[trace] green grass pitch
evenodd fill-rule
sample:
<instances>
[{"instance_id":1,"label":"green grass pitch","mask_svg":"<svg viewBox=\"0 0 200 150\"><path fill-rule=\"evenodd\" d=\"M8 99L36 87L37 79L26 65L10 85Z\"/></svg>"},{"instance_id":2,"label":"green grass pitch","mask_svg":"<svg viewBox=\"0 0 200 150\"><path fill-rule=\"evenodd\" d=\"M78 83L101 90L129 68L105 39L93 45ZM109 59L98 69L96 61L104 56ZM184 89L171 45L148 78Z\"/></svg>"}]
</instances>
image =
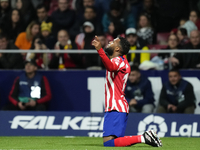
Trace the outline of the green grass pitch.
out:
<instances>
[{"instance_id":1,"label":"green grass pitch","mask_svg":"<svg viewBox=\"0 0 200 150\"><path fill-rule=\"evenodd\" d=\"M11 150L22 149L30 149L34 150L38 149L53 150L53 149L58 150L134 150L132 149L139 150L146 150L156 149L158 148L153 147L143 144L138 144L128 147L103 147L102 140L102 138L82 137L66 138L68 137L37 137L31 136L29 137L0 137L0 150L13 149ZM163 147L158 149L166 150L200 150L200 138L169 138L165 137L167 138L161 138L163 145Z\"/></svg>"}]
</instances>

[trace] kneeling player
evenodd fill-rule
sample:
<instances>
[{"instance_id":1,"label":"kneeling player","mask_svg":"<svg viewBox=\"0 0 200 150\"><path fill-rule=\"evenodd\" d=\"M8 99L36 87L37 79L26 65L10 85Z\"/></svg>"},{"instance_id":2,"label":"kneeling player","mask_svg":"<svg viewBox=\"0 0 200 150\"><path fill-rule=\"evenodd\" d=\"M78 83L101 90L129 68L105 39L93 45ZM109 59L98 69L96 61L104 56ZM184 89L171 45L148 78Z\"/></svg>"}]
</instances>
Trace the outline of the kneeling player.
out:
<instances>
[{"instance_id":1,"label":"kneeling player","mask_svg":"<svg viewBox=\"0 0 200 150\"><path fill-rule=\"evenodd\" d=\"M97 35L91 44L95 47L102 60L102 61L106 68L106 73L105 96L105 114L104 119L103 138L104 146L109 146L118 147L129 146L138 143L145 143L152 146L157 147L163 146L160 140L154 132L155 131L146 131L143 135L131 136L124 136L128 117L129 109L128 103L125 98L124 91L128 77L130 73L130 66L128 62L124 56L129 52L130 45L126 39L121 37L117 38L110 42L105 50L109 57L105 53L101 46L100 42Z\"/></svg>"}]
</instances>

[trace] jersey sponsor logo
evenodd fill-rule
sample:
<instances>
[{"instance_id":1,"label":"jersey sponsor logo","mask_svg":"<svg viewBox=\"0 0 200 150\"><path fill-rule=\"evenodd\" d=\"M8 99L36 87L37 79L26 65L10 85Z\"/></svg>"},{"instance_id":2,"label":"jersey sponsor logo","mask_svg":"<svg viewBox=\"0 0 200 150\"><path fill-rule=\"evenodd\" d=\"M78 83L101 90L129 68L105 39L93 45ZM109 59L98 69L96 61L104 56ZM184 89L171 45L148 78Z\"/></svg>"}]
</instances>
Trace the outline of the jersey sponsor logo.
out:
<instances>
[{"instance_id":1,"label":"jersey sponsor logo","mask_svg":"<svg viewBox=\"0 0 200 150\"><path fill-rule=\"evenodd\" d=\"M54 116L41 116L23 115L17 115L19 116L15 116L12 121L9 121L10 124L11 122L11 129L17 129L21 127L23 129L31 129L56 130L68 130L69 128L69 127L73 130L103 130L103 126L104 118L102 117L91 117L77 116L73 118L70 116L64 116L60 124L55 124L56 117Z\"/></svg>"},{"instance_id":2,"label":"jersey sponsor logo","mask_svg":"<svg viewBox=\"0 0 200 150\"><path fill-rule=\"evenodd\" d=\"M146 131L152 130L156 131L159 137L164 137L166 132L168 131L168 128L166 122L165 124L165 119L163 117L155 115L150 115L146 117L141 121L139 122L138 127L138 135L140 135L144 133Z\"/></svg>"}]
</instances>

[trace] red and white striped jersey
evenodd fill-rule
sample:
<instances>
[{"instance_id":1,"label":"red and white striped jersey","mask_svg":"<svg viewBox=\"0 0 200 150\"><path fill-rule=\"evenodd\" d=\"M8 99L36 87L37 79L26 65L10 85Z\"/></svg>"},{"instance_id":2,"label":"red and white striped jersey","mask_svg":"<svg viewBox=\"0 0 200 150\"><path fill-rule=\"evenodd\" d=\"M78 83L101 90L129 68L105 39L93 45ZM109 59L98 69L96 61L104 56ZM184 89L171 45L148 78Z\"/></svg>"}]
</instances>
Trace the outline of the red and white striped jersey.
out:
<instances>
[{"instance_id":1,"label":"red and white striped jersey","mask_svg":"<svg viewBox=\"0 0 200 150\"><path fill-rule=\"evenodd\" d=\"M110 60L106 55L103 50L104 49L100 49L98 52L107 70L106 73L105 93L105 112L115 110L119 112L124 112L128 113L129 111L129 106L127 100L125 99L124 92L129 74L130 74L130 66L126 58L122 57L116 57Z\"/></svg>"}]
</instances>

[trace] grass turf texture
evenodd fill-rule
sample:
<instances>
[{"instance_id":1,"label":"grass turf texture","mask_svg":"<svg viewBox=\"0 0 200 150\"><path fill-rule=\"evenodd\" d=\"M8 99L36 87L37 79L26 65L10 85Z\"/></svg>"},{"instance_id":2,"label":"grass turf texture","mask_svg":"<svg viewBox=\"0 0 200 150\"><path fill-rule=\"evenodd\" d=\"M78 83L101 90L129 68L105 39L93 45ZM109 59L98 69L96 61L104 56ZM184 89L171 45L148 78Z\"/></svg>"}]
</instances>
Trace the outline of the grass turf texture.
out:
<instances>
[{"instance_id":1,"label":"grass turf texture","mask_svg":"<svg viewBox=\"0 0 200 150\"><path fill-rule=\"evenodd\" d=\"M68 138L62 137L35 137L31 136L33 137L0 137L0 150L11 149L15 150L16 149L45 149L68 150L122 150L120 149L127 150L134 150L132 149L139 150L147 150L154 149L156 148L143 144L138 144L128 147L103 147L102 140L102 138L81 137ZM186 138L180 137L182 138L161 138L163 145L162 150L199 150L200 148L200 138Z\"/></svg>"}]
</instances>

